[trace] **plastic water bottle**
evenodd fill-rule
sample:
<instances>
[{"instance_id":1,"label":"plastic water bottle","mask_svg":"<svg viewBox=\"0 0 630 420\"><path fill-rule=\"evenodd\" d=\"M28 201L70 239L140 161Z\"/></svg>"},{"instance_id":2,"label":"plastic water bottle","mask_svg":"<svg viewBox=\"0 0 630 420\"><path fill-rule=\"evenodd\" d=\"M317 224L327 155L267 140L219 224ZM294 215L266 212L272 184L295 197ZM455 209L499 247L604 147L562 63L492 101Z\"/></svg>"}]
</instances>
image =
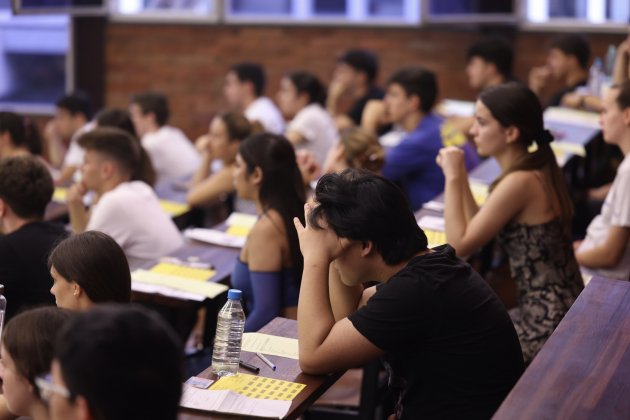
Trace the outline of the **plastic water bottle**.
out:
<instances>
[{"instance_id":1,"label":"plastic water bottle","mask_svg":"<svg viewBox=\"0 0 630 420\"><path fill-rule=\"evenodd\" d=\"M601 59L597 56L594 61L589 70L589 74L588 87L591 94L595 96L600 96L601 92L604 75L603 70L603 65Z\"/></svg>"},{"instance_id":2,"label":"plastic water bottle","mask_svg":"<svg viewBox=\"0 0 630 420\"><path fill-rule=\"evenodd\" d=\"M608 77L612 76L614 69L614 65L617 53L617 47L611 43L608 48L605 57L604 65L605 75Z\"/></svg>"},{"instance_id":3,"label":"plastic water bottle","mask_svg":"<svg viewBox=\"0 0 630 420\"><path fill-rule=\"evenodd\" d=\"M4 285L0 284L0 339L2 336L2 334L4 322L7 303L7 301L4 295L5 290Z\"/></svg>"},{"instance_id":4,"label":"plastic water bottle","mask_svg":"<svg viewBox=\"0 0 630 420\"><path fill-rule=\"evenodd\" d=\"M240 359L241 345L245 321L245 315L240 301L242 292L236 289L230 289L228 292L228 300L219 313L218 318L212 358L212 369L215 374L219 376L223 376L234 375L238 372Z\"/></svg>"}]
</instances>

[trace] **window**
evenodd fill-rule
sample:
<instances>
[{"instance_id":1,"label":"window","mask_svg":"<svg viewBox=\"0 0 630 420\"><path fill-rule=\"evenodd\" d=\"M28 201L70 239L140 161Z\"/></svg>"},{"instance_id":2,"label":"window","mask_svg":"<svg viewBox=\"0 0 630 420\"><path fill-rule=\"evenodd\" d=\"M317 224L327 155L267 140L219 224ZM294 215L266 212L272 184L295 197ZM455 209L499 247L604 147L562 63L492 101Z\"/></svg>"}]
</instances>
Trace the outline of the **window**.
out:
<instances>
[{"instance_id":1,"label":"window","mask_svg":"<svg viewBox=\"0 0 630 420\"><path fill-rule=\"evenodd\" d=\"M259 0L229 0L226 9L226 21L231 22L258 22L262 21L278 23L335 23L351 24L355 23L414 24L419 23L419 0L267 0L263 3Z\"/></svg>"},{"instance_id":2,"label":"window","mask_svg":"<svg viewBox=\"0 0 630 420\"><path fill-rule=\"evenodd\" d=\"M144 21L200 21L205 22L218 20L217 15L216 0L111 0L112 15L115 20Z\"/></svg>"},{"instance_id":3,"label":"window","mask_svg":"<svg viewBox=\"0 0 630 420\"><path fill-rule=\"evenodd\" d=\"M622 25L630 23L630 2L621 0L529 0L527 4L527 20L534 23L573 23L580 22L584 24L603 24Z\"/></svg>"},{"instance_id":4,"label":"window","mask_svg":"<svg viewBox=\"0 0 630 420\"><path fill-rule=\"evenodd\" d=\"M68 86L67 59L69 52L69 18L65 16L12 16L9 0L0 0L0 108L19 112L48 114L54 112L54 104L66 91Z\"/></svg>"},{"instance_id":5,"label":"window","mask_svg":"<svg viewBox=\"0 0 630 420\"><path fill-rule=\"evenodd\" d=\"M424 4L426 21L433 23L477 22L517 22L517 18L516 9L513 0L425 0Z\"/></svg>"}]
</instances>

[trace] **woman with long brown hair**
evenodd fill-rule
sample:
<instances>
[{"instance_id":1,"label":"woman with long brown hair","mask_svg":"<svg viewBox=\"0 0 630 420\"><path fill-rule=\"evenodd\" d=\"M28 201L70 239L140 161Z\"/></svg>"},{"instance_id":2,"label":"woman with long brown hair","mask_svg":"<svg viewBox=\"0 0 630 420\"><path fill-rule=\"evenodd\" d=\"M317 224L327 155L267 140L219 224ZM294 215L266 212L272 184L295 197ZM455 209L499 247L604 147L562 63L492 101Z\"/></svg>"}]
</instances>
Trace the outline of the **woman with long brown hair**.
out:
<instances>
[{"instance_id":1,"label":"woman with long brown hair","mask_svg":"<svg viewBox=\"0 0 630 420\"><path fill-rule=\"evenodd\" d=\"M491 186L489 197L482 208L478 208L470 190L462 151L455 148L442 149L436 160L445 174L445 222L447 239L460 256L469 256L480 247L496 237L508 255L512 275L518 286L518 307L510 312L518 334L526 363L531 361L566 313L582 289L583 285L570 240L572 207L566 184L550 146L553 136L544 129L542 107L534 93L525 86L515 83L509 83L485 90L480 96L475 109L475 122L471 130L479 155L495 157L501 168L501 174ZM529 147L535 141L537 149L530 153Z\"/></svg>"}]
</instances>

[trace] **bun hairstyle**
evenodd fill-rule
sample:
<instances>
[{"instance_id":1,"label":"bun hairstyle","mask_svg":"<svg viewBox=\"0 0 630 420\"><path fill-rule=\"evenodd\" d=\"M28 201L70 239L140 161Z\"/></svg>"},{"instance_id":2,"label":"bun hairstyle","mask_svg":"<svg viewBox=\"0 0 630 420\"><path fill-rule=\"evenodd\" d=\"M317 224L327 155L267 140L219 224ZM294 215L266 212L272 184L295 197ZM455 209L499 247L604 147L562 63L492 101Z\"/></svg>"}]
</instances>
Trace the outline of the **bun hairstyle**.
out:
<instances>
[{"instance_id":1,"label":"bun hairstyle","mask_svg":"<svg viewBox=\"0 0 630 420\"><path fill-rule=\"evenodd\" d=\"M354 127L341 130L339 142L345 148L344 156L346 164L351 168L360 169L365 169L374 173L379 173L384 165L385 153L383 148L380 144L376 135L360 127Z\"/></svg>"}]
</instances>

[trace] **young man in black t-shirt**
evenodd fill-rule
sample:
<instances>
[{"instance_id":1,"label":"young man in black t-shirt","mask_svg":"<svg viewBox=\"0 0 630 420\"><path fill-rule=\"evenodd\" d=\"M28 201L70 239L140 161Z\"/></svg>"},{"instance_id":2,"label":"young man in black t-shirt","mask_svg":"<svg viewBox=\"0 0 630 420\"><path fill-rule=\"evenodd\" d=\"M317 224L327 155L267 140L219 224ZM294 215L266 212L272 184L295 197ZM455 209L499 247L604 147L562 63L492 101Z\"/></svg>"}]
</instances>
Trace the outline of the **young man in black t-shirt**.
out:
<instances>
[{"instance_id":1,"label":"young man in black t-shirt","mask_svg":"<svg viewBox=\"0 0 630 420\"><path fill-rule=\"evenodd\" d=\"M53 283L47 264L48 255L56 243L68 235L62 225L43 221L45 210L52 197L54 188L52 179L46 167L34 157L16 157L0 160L0 222L4 235L0 235L0 283L5 286L5 296L7 300L7 310L5 316L5 322L21 310L32 306L43 305L53 305L55 301L49 290Z\"/></svg>"},{"instance_id":2,"label":"young man in black t-shirt","mask_svg":"<svg viewBox=\"0 0 630 420\"><path fill-rule=\"evenodd\" d=\"M362 365L382 356L390 375L389 383L396 405L394 419L436 418L490 418L518 379L524 368L522 354L515 330L506 310L484 280L447 245L427 250L427 238L418 226L402 192L391 182L379 176L351 170L338 174L329 174L321 178L315 191L315 203L306 205L306 228L295 220L304 259L304 269L298 307L298 327L300 364L305 373L322 374ZM363 282L376 281L380 285L363 289Z\"/></svg>"}]
</instances>

